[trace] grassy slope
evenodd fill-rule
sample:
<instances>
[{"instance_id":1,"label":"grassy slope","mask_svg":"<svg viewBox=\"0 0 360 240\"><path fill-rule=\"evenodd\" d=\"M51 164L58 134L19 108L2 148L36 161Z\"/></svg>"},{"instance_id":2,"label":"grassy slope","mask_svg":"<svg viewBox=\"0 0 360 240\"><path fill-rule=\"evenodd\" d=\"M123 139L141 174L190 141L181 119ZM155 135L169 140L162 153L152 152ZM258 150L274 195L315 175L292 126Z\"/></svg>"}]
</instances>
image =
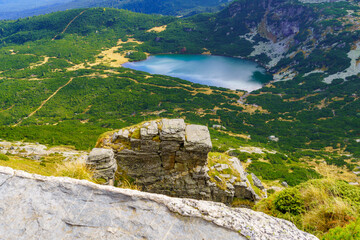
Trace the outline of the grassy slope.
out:
<instances>
[{"instance_id":1,"label":"grassy slope","mask_svg":"<svg viewBox=\"0 0 360 240\"><path fill-rule=\"evenodd\" d=\"M342 181L337 181L329 179L314 180L301 184L294 188L290 188L272 195L268 198L261 201L255 206L256 210L264 212L271 215L289 220L295 223L299 228L312 233L320 237L331 229L338 226L342 227L359 217L360 203L360 189L356 186L351 186ZM346 237L351 237L351 233Z\"/></svg>"}]
</instances>

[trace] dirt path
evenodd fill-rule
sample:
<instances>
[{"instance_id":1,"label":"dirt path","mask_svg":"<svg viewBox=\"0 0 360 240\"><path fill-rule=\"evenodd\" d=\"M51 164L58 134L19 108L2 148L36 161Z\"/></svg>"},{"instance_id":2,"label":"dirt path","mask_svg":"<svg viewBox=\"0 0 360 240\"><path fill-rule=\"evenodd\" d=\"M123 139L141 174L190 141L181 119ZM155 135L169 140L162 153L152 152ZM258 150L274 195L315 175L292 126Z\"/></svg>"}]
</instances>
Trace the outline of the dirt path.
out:
<instances>
[{"instance_id":1,"label":"dirt path","mask_svg":"<svg viewBox=\"0 0 360 240\"><path fill-rule=\"evenodd\" d=\"M88 10L85 10L83 11L69 22L68 24L61 33L59 33L61 34L65 33L69 26L79 17L85 12ZM56 38L59 34L55 35L53 39L52 40L52 41L56 39Z\"/></svg>"},{"instance_id":2,"label":"dirt path","mask_svg":"<svg viewBox=\"0 0 360 240\"><path fill-rule=\"evenodd\" d=\"M50 96L45 100L42 103L36 110L31 113L26 117L19 122L14 125L14 127L19 126L23 121L25 119L29 118L35 114L40 110L41 110L46 103L50 100L63 88L70 84L73 80L73 78L71 78L67 83L60 87Z\"/></svg>"},{"instance_id":3,"label":"dirt path","mask_svg":"<svg viewBox=\"0 0 360 240\"><path fill-rule=\"evenodd\" d=\"M30 66L30 69L33 69L40 66L44 65L49 62L50 57L44 56L44 60L38 63L36 63Z\"/></svg>"},{"instance_id":4,"label":"dirt path","mask_svg":"<svg viewBox=\"0 0 360 240\"><path fill-rule=\"evenodd\" d=\"M12 106L6 109L0 111L0 113L13 109L12 108L16 105L12 105Z\"/></svg>"}]
</instances>

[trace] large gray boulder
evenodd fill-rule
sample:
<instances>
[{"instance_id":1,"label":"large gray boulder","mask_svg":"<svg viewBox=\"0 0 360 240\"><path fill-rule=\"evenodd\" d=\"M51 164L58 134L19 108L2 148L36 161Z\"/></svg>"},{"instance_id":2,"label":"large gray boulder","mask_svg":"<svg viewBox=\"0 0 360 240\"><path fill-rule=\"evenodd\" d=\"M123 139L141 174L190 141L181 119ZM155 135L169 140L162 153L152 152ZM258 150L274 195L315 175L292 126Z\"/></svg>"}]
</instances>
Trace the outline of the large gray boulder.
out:
<instances>
[{"instance_id":1,"label":"large gray boulder","mask_svg":"<svg viewBox=\"0 0 360 240\"><path fill-rule=\"evenodd\" d=\"M314 240L318 238L310 234L300 231L290 222L247 209L235 209L227 207L220 203L174 198L161 195L99 185L85 181L66 178L47 177L34 175L4 167L0 167L0 233L1 239L35 239L39 240L46 239L122 239L126 240L143 239L155 240L162 239L186 239L190 240L207 239L230 239L294 240Z\"/></svg>"}]
</instances>

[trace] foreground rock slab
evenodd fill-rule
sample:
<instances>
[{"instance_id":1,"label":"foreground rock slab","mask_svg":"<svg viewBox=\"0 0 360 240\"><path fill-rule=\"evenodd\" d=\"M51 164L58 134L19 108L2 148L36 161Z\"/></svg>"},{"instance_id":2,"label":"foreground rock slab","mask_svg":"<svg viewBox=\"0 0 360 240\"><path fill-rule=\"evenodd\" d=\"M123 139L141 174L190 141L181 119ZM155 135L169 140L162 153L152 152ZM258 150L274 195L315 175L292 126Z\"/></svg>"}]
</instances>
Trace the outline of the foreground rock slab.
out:
<instances>
[{"instance_id":1,"label":"foreground rock slab","mask_svg":"<svg viewBox=\"0 0 360 240\"><path fill-rule=\"evenodd\" d=\"M65 178L47 177L29 174L21 171L16 171L10 168L0 167L0 239L155 239L263 239L318 239L313 236L299 230L290 222L268 216L264 214L247 209L235 209L227 207L223 204L211 202L186 199L173 198L161 195L94 184L87 181Z\"/></svg>"}]
</instances>

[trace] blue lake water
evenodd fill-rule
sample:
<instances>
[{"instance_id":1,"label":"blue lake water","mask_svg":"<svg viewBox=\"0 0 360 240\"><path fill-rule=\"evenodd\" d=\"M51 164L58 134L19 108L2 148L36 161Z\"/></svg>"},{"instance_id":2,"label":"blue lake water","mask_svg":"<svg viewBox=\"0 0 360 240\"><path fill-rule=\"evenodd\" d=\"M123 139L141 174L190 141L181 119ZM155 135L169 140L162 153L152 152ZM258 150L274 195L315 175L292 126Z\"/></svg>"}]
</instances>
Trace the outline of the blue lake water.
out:
<instances>
[{"instance_id":1,"label":"blue lake water","mask_svg":"<svg viewBox=\"0 0 360 240\"><path fill-rule=\"evenodd\" d=\"M151 56L146 60L138 62L131 62L123 64L124 67L136 70L144 71L153 74L157 74L166 75L183 79L196 83L232 89L239 89L249 91L260 89L265 81L270 81L269 76L266 75L265 69L254 62L249 61L236 58L218 56L200 55L158 55L154 56Z\"/></svg>"}]
</instances>

